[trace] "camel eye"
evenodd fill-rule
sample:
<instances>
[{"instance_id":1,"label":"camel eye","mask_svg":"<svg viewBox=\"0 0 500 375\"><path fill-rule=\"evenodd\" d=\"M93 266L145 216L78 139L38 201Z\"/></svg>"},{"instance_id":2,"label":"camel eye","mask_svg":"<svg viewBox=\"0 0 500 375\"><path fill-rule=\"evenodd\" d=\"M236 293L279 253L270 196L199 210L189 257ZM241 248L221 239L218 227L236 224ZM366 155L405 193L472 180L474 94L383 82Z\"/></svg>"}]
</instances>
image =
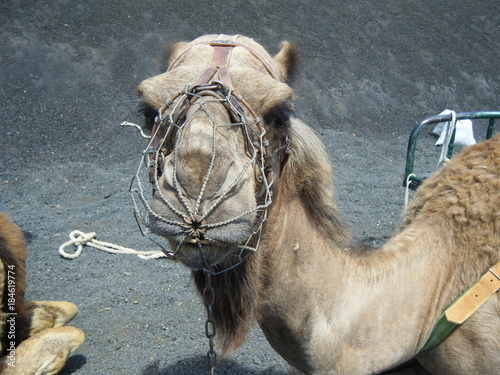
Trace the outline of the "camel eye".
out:
<instances>
[{"instance_id":1,"label":"camel eye","mask_svg":"<svg viewBox=\"0 0 500 375\"><path fill-rule=\"evenodd\" d=\"M286 106L278 106L266 114L264 117L265 122L270 126L277 129L285 129L289 125L291 113L291 109Z\"/></svg>"},{"instance_id":2,"label":"camel eye","mask_svg":"<svg viewBox=\"0 0 500 375\"><path fill-rule=\"evenodd\" d=\"M281 115L283 116L279 116L275 117L273 124L274 127L281 129L287 127L289 123L290 119L291 118L287 115Z\"/></svg>"}]
</instances>

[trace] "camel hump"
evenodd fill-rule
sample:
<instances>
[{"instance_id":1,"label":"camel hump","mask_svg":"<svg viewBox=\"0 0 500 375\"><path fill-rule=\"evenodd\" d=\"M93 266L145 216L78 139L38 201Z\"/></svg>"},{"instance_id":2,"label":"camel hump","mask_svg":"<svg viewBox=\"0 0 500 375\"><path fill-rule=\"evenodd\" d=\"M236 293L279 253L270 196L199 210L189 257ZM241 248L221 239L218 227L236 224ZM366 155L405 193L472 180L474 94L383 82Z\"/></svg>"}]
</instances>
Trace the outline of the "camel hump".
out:
<instances>
[{"instance_id":1,"label":"camel hump","mask_svg":"<svg viewBox=\"0 0 500 375\"><path fill-rule=\"evenodd\" d=\"M498 207L500 207L500 135L490 139L468 147L460 154L455 157L440 171L435 174L427 186L422 186L427 190L426 195L433 194L447 206L442 208L458 220L477 221L485 222L498 220ZM428 204L438 204L435 200Z\"/></svg>"},{"instance_id":2,"label":"camel hump","mask_svg":"<svg viewBox=\"0 0 500 375\"><path fill-rule=\"evenodd\" d=\"M465 148L464 151L455 158L450 161L450 168L456 169L469 176L474 176L474 181L482 176L488 176L491 178L498 179L500 175L500 153L500 133L490 139Z\"/></svg>"},{"instance_id":3,"label":"camel hump","mask_svg":"<svg viewBox=\"0 0 500 375\"><path fill-rule=\"evenodd\" d=\"M412 220L418 215L427 211L447 213L446 217L451 217L458 221L478 220L483 221L500 220L497 215L500 204L500 134L493 138L465 148L463 152L455 156L443 167L426 180L419 188L407 211L406 218Z\"/></svg>"},{"instance_id":4,"label":"camel hump","mask_svg":"<svg viewBox=\"0 0 500 375\"><path fill-rule=\"evenodd\" d=\"M500 206L500 134L490 139L468 147L453 158L443 167L430 177L417 189L416 193L405 214L405 223L402 229L418 219L427 223L429 229L439 226L442 230L442 236L450 236L454 244L453 255L457 264L462 264L468 282L472 282L490 267L500 260L500 216L497 211Z\"/></svg>"}]
</instances>

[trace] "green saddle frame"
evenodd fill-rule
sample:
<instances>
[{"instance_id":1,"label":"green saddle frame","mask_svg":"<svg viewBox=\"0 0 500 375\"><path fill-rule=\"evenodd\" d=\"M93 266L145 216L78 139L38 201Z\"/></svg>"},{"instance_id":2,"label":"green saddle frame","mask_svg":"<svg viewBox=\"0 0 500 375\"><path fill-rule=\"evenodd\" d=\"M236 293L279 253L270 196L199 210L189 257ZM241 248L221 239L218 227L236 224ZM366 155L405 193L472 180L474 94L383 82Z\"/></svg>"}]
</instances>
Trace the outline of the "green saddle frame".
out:
<instances>
[{"instance_id":1,"label":"green saddle frame","mask_svg":"<svg viewBox=\"0 0 500 375\"><path fill-rule=\"evenodd\" d=\"M415 191L421 183L425 180L426 176L418 176L414 174L414 163L418 137L424 128L430 125L439 123L452 121L452 114L447 114L445 115L441 115L429 117L425 119L416 126L414 128L409 139L407 153L404 180L402 185ZM500 119L500 111L478 111L476 112L468 112L456 113L456 121L461 120L468 119L472 120L477 119L489 119L488 127L486 132L485 139L489 139L493 136L495 119ZM448 150L448 158L453 157L454 148L455 130L451 137L451 138Z\"/></svg>"}]
</instances>

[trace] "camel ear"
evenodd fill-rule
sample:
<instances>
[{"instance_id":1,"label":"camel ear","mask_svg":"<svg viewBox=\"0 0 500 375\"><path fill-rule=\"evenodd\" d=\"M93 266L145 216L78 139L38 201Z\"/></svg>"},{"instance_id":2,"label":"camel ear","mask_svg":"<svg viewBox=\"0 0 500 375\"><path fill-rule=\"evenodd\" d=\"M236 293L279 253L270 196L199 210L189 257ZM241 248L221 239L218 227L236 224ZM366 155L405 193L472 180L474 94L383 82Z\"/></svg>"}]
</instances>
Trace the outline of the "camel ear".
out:
<instances>
[{"instance_id":1,"label":"camel ear","mask_svg":"<svg viewBox=\"0 0 500 375\"><path fill-rule=\"evenodd\" d=\"M184 50L188 43L186 42L179 42L172 45L167 53L166 58L167 68L169 68L172 63L178 58L183 50Z\"/></svg>"},{"instance_id":2,"label":"camel ear","mask_svg":"<svg viewBox=\"0 0 500 375\"><path fill-rule=\"evenodd\" d=\"M297 60L298 50L295 45L294 45L286 41L282 43L280 52L274 56L274 60L278 65L279 72L282 78L286 82L288 82L294 77L297 66Z\"/></svg>"}]
</instances>

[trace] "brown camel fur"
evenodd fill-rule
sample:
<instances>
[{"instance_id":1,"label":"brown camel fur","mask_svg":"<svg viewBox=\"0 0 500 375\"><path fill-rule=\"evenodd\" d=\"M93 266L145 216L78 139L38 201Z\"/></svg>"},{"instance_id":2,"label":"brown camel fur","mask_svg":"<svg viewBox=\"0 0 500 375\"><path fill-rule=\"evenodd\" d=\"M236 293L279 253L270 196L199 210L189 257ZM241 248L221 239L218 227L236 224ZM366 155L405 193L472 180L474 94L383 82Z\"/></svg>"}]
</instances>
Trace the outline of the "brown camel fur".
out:
<instances>
[{"instance_id":1,"label":"brown camel fur","mask_svg":"<svg viewBox=\"0 0 500 375\"><path fill-rule=\"evenodd\" d=\"M23 234L4 212L0 212L0 282L2 294L2 302L0 313L1 350L4 357L0 359L0 374L5 375L57 374L63 367L68 356L83 343L84 335L80 329L73 327L64 327L77 313L77 308L73 303L58 301L25 301L24 297L26 289L26 260L27 254L26 245Z\"/></svg>"},{"instance_id":2,"label":"brown camel fur","mask_svg":"<svg viewBox=\"0 0 500 375\"><path fill-rule=\"evenodd\" d=\"M331 166L323 144L307 125L293 116L293 92L286 82L293 60L293 49L287 42L273 60L260 45L248 38L210 35L198 39L192 44L175 45L167 72L143 82L138 89L146 114L154 113L181 88L198 80L208 66L214 47L199 42L231 38L265 56L279 73L278 80L270 74L264 63L244 46L232 48L228 69L234 90L244 98L264 122L270 144L274 180L272 185L273 201L268 212L258 250L237 267L211 277L215 293L214 316L223 353L234 350L241 344L253 321L257 320L267 339L278 353L295 368L307 374L373 374L385 371L415 357L433 374L494 374L500 367L500 296L496 293L468 320L435 349L419 354L441 312L463 291L500 259L500 136L466 149L420 187L405 215L403 227L381 248L370 248L355 244L335 205ZM232 261L225 257L249 235L258 216L254 211L234 223L230 218L255 206L260 185L253 171L244 170L248 159L242 132L229 127L218 127L215 142L212 137L214 126L209 116L194 113L180 132L175 161L171 153L164 155L165 173L161 175L151 203L150 228L177 249L176 258L194 270L195 282L201 291L205 287L202 268L223 269ZM187 216L186 207L193 207L198 198L197 214L205 217L207 225L201 241L186 236L179 216ZM220 188L234 178L233 168L241 172L242 177L213 211L203 211L220 196ZM219 124L229 122L229 116L223 105L214 104L206 110ZM221 170L205 180L212 151ZM284 139L290 139L290 153L284 162L278 156Z\"/></svg>"}]
</instances>

